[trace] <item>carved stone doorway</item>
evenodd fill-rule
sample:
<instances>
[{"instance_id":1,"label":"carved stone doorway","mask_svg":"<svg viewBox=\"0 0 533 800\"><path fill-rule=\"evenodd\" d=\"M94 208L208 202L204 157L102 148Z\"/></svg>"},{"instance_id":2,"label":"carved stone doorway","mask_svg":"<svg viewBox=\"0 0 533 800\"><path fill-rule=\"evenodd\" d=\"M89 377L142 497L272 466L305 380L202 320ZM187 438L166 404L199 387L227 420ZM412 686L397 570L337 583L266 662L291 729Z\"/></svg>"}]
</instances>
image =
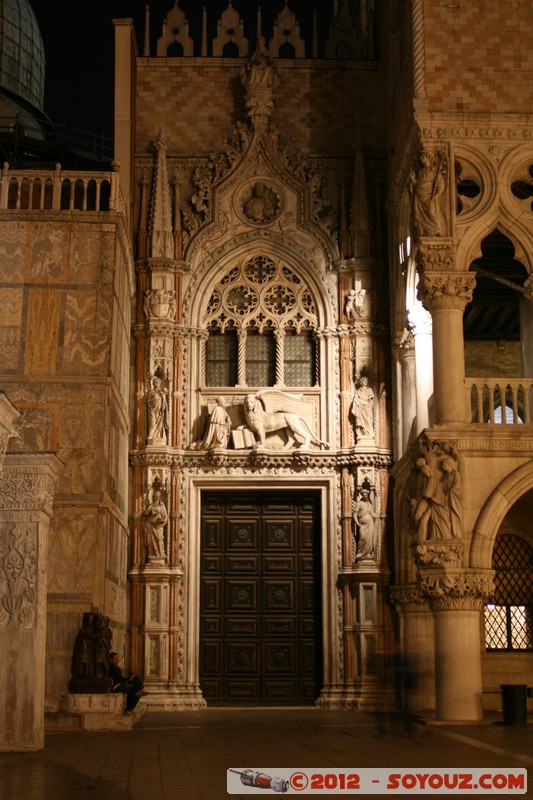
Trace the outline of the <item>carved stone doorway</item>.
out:
<instances>
[{"instance_id":1,"label":"carved stone doorway","mask_svg":"<svg viewBox=\"0 0 533 800\"><path fill-rule=\"evenodd\" d=\"M321 639L319 494L286 491L282 492L202 492L201 520L200 685L208 705L313 705L322 687L322 644Z\"/></svg>"}]
</instances>

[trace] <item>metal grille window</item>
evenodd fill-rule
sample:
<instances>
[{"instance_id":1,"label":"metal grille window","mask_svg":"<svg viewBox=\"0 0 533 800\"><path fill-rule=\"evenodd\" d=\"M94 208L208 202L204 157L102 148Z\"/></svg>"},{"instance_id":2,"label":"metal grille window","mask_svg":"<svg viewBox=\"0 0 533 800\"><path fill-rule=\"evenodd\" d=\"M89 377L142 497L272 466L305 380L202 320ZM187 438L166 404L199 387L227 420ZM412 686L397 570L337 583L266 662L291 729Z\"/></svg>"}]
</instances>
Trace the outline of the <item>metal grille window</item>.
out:
<instances>
[{"instance_id":1,"label":"metal grille window","mask_svg":"<svg viewBox=\"0 0 533 800\"><path fill-rule=\"evenodd\" d=\"M515 534L508 534L497 537L493 553L492 565L495 570L495 592L494 603L485 606L485 645L488 650L508 651L533 649L533 582L531 578L531 572L533 565L533 547L523 538Z\"/></svg>"},{"instance_id":2,"label":"metal grille window","mask_svg":"<svg viewBox=\"0 0 533 800\"><path fill-rule=\"evenodd\" d=\"M273 386L275 373L275 345L273 336L271 332L267 332L263 334L249 332L246 341L246 381L248 386Z\"/></svg>"},{"instance_id":3,"label":"metal grille window","mask_svg":"<svg viewBox=\"0 0 533 800\"><path fill-rule=\"evenodd\" d=\"M216 332L211 332L207 341L207 373L206 378L208 386L232 386L236 384L237 380L237 338L234 330L228 330L223 334Z\"/></svg>"},{"instance_id":4,"label":"metal grille window","mask_svg":"<svg viewBox=\"0 0 533 800\"><path fill-rule=\"evenodd\" d=\"M284 338L284 376L286 385L297 387L312 386L314 382L314 365L315 361L314 352L314 343L310 334L305 333L298 335L286 334Z\"/></svg>"}]
</instances>

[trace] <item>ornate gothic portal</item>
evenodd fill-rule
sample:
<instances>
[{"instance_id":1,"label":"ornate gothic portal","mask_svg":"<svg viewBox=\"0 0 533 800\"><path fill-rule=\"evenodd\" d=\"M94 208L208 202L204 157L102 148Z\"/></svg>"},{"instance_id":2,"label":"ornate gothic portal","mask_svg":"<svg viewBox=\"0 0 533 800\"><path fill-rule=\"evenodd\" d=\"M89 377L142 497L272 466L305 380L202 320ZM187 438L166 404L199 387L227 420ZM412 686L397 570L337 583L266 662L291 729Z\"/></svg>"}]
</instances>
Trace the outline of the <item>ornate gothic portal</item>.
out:
<instances>
[{"instance_id":1,"label":"ornate gothic portal","mask_svg":"<svg viewBox=\"0 0 533 800\"><path fill-rule=\"evenodd\" d=\"M365 707L383 703L384 661L385 502L390 454L385 422L386 394L382 268L375 258L364 155L346 162L308 155L276 125L275 96L283 78L262 46L237 76L248 118L204 158L174 156L171 134L155 130L152 150L137 158L138 259L137 263L136 382L133 535L131 579L132 667L144 673L153 708L192 707L230 702ZM342 203L353 208L349 223L338 215L339 186L351 186Z\"/></svg>"}]
</instances>

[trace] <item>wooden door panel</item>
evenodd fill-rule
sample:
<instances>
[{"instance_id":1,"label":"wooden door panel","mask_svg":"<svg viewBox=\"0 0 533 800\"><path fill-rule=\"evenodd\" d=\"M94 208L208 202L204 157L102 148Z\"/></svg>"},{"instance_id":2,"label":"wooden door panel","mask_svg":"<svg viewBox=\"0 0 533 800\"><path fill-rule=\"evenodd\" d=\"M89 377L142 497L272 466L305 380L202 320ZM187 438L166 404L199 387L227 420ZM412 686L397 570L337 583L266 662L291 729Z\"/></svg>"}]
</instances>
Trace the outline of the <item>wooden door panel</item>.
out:
<instances>
[{"instance_id":1,"label":"wooden door panel","mask_svg":"<svg viewBox=\"0 0 533 800\"><path fill-rule=\"evenodd\" d=\"M279 704L314 703L320 687L321 631L318 597L319 578L318 503L314 495L287 494L205 494L202 498L201 565L200 680L207 703Z\"/></svg>"}]
</instances>

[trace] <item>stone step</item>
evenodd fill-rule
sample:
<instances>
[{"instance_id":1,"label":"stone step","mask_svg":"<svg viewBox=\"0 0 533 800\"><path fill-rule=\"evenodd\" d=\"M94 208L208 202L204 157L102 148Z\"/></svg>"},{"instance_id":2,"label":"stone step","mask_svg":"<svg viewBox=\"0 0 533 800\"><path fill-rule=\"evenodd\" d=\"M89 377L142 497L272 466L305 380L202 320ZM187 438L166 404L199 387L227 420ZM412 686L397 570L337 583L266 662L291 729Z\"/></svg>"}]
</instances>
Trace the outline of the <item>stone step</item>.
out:
<instances>
[{"instance_id":1,"label":"stone step","mask_svg":"<svg viewBox=\"0 0 533 800\"><path fill-rule=\"evenodd\" d=\"M44 719L44 726L45 734L50 733L69 732L82 730L82 720L79 714L60 711L56 712L45 712Z\"/></svg>"}]
</instances>

